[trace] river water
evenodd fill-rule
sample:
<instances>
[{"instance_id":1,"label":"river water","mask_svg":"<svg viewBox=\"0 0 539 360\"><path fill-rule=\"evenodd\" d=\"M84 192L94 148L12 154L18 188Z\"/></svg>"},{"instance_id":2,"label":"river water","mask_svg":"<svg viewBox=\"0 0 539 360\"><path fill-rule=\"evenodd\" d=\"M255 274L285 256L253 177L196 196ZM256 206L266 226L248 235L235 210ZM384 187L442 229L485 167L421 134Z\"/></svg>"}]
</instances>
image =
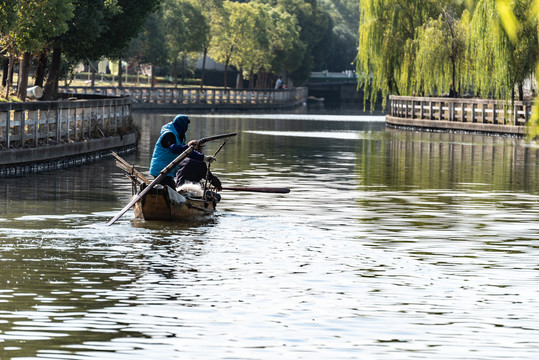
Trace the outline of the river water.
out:
<instances>
[{"instance_id":1,"label":"river water","mask_svg":"<svg viewBox=\"0 0 539 360\"><path fill-rule=\"evenodd\" d=\"M539 359L539 180L538 149L518 139L480 135L419 132L387 129L381 116L359 115L266 114L192 115L189 139L235 131L239 134L227 143L211 168L226 186L288 186L290 194L244 193L225 191L215 218L191 225L134 221L131 210L110 227L104 225L131 199L131 185L110 159L60 171L0 181L0 359ZM152 146L163 123L170 121L175 114L137 113L134 117L142 132L139 149L123 157L146 173ZM206 153L213 154L221 143L208 143Z\"/></svg>"}]
</instances>

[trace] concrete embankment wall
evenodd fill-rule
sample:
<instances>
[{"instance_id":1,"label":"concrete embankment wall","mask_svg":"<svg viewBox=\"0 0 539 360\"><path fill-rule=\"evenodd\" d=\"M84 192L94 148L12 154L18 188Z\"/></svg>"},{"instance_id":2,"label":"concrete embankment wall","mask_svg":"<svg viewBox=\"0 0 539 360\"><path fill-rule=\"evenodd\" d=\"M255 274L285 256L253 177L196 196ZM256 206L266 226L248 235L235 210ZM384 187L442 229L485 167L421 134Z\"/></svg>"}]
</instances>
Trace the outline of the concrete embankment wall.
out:
<instances>
[{"instance_id":1,"label":"concrete embankment wall","mask_svg":"<svg viewBox=\"0 0 539 360\"><path fill-rule=\"evenodd\" d=\"M19 176L36 172L54 170L95 161L101 158L110 156L111 150L121 154L134 150L138 141L135 133L120 136L113 136L100 139L91 139L70 143L37 148L17 149L5 150L0 152L0 177Z\"/></svg>"},{"instance_id":2,"label":"concrete embankment wall","mask_svg":"<svg viewBox=\"0 0 539 360\"><path fill-rule=\"evenodd\" d=\"M34 172L52 170L68 166L81 164L98 159L104 156L109 156L111 151L125 152L135 148L137 143L137 132L132 124L131 99L127 97L105 98L85 97L71 98L67 100L44 102L10 103L0 104L0 177L18 176Z\"/></svg>"},{"instance_id":3,"label":"concrete embankment wall","mask_svg":"<svg viewBox=\"0 0 539 360\"><path fill-rule=\"evenodd\" d=\"M532 103L516 101L512 103L494 100L450 98L390 96L390 110L386 118L386 124L393 127L427 129L431 130L476 132L516 136L525 136L527 124L532 112Z\"/></svg>"}]
</instances>

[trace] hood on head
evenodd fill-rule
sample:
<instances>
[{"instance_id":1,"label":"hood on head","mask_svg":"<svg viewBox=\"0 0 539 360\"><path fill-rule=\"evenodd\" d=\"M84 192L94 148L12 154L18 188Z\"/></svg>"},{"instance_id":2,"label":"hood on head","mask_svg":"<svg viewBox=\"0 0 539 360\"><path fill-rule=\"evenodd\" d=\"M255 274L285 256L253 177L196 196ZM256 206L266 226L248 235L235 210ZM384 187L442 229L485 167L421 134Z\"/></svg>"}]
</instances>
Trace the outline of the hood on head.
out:
<instances>
[{"instance_id":1,"label":"hood on head","mask_svg":"<svg viewBox=\"0 0 539 360\"><path fill-rule=\"evenodd\" d=\"M190 122L189 118L185 115L177 115L173 121L173 124L176 129L180 135L184 135L187 131L188 127L188 125Z\"/></svg>"}]
</instances>

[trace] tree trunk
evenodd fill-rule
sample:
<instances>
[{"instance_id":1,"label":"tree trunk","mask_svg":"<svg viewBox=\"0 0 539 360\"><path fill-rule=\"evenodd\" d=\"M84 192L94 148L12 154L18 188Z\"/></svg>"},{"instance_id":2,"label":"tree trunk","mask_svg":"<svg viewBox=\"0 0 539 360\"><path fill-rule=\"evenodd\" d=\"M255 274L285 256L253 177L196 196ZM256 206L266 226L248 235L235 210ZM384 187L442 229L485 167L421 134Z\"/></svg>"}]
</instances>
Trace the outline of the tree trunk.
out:
<instances>
[{"instance_id":1,"label":"tree trunk","mask_svg":"<svg viewBox=\"0 0 539 360\"><path fill-rule=\"evenodd\" d=\"M182 72L181 83L182 87L184 85L185 77L185 55L182 55Z\"/></svg>"},{"instance_id":2,"label":"tree trunk","mask_svg":"<svg viewBox=\"0 0 539 360\"><path fill-rule=\"evenodd\" d=\"M46 51L43 51L39 56L38 63L36 71L36 77L34 82L34 86L44 87L43 86L43 84L46 72L47 66L48 55Z\"/></svg>"},{"instance_id":3,"label":"tree trunk","mask_svg":"<svg viewBox=\"0 0 539 360\"><path fill-rule=\"evenodd\" d=\"M240 68L237 74L236 81L236 89L242 89L243 87L243 70Z\"/></svg>"},{"instance_id":4,"label":"tree trunk","mask_svg":"<svg viewBox=\"0 0 539 360\"><path fill-rule=\"evenodd\" d=\"M122 88L122 71L123 73L122 64L122 60L120 57L118 60L118 88Z\"/></svg>"},{"instance_id":5,"label":"tree trunk","mask_svg":"<svg viewBox=\"0 0 539 360\"><path fill-rule=\"evenodd\" d=\"M201 90L203 89L204 85L205 70L207 51L207 47L205 47L203 53L203 59L201 73L201 82L200 86Z\"/></svg>"},{"instance_id":6,"label":"tree trunk","mask_svg":"<svg viewBox=\"0 0 539 360\"><path fill-rule=\"evenodd\" d=\"M229 59L227 58L225 63L224 74L224 88L227 89L227 81L228 65Z\"/></svg>"},{"instance_id":7,"label":"tree trunk","mask_svg":"<svg viewBox=\"0 0 539 360\"><path fill-rule=\"evenodd\" d=\"M26 101L28 84L28 78L30 70L32 58L32 54L28 52L24 52L21 64L20 63L19 75L18 90L17 95L21 101Z\"/></svg>"},{"instance_id":8,"label":"tree trunk","mask_svg":"<svg viewBox=\"0 0 539 360\"><path fill-rule=\"evenodd\" d=\"M57 91L58 87L57 86L60 73L61 59L61 48L54 48L53 50L51 63L45 86L44 93L42 100L47 101L51 100L57 96Z\"/></svg>"},{"instance_id":9,"label":"tree trunk","mask_svg":"<svg viewBox=\"0 0 539 360\"><path fill-rule=\"evenodd\" d=\"M89 62L91 77L91 87L94 88L95 86L96 69L93 63L91 62Z\"/></svg>"},{"instance_id":10,"label":"tree trunk","mask_svg":"<svg viewBox=\"0 0 539 360\"><path fill-rule=\"evenodd\" d=\"M456 83L455 79L456 75L456 65L455 60L452 59L452 83L454 88L456 89ZM459 93L460 91L460 82L459 84ZM457 97L457 93L455 93L454 96Z\"/></svg>"},{"instance_id":11,"label":"tree trunk","mask_svg":"<svg viewBox=\"0 0 539 360\"><path fill-rule=\"evenodd\" d=\"M154 88L155 86L155 67L152 63L151 70L151 74L150 79L151 77L151 88Z\"/></svg>"},{"instance_id":12,"label":"tree trunk","mask_svg":"<svg viewBox=\"0 0 539 360\"><path fill-rule=\"evenodd\" d=\"M248 84L249 89L253 89L254 87L254 75L252 67L249 74L249 86Z\"/></svg>"},{"instance_id":13,"label":"tree trunk","mask_svg":"<svg viewBox=\"0 0 539 360\"><path fill-rule=\"evenodd\" d=\"M8 74L6 84L6 89L5 98L6 100L9 99L10 90L11 86L12 78L11 76L13 71L13 67L14 59L12 55L9 56L8 65Z\"/></svg>"},{"instance_id":14,"label":"tree trunk","mask_svg":"<svg viewBox=\"0 0 539 360\"><path fill-rule=\"evenodd\" d=\"M2 87L6 87L7 83L8 76L9 72L9 58L5 58L2 65L3 67L2 86Z\"/></svg>"},{"instance_id":15,"label":"tree trunk","mask_svg":"<svg viewBox=\"0 0 539 360\"><path fill-rule=\"evenodd\" d=\"M520 82L518 84L518 89L519 93L518 95L519 101L523 101L524 99L524 95L523 84L524 83Z\"/></svg>"},{"instance_id":16,"label":"tree trunk","mask_svg":"<svg viewBox=\"0 0 539 360\"><path fill-rule=\"evenodd\" d=\"M177 58L175 58L173 64L174 82L174 87L177 88L178 86L178 82L177 65Z\"/></svg>"}]
</instances>

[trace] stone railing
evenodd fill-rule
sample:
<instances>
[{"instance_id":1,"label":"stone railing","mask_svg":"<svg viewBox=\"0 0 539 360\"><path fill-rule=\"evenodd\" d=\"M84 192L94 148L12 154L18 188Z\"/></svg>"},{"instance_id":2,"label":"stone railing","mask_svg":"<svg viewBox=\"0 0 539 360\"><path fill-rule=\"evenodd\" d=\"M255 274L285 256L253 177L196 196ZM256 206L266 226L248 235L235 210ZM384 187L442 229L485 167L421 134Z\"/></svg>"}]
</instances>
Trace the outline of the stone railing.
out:
<instances>
[{"instance_id":1,"label":"stone railing","mask_svg":"<svg viewBox=\"0 0 539 360\"><path fill-rule=\"evenodd\" d=\"M0 150L35 147L72 142L84 139L100 138L119 134L126 129L131 118L132 103L130 97L95 99L75 99L56 101L44 101L13 103L0 103Z\"/></svg>"},{"instance_id":2,"label":"stone railing","mask_svg":"<svg viewBox=\"0 0 539 360\"><path fill-rule=\"evenodd\" d=\"M62 92L74 94L97 94L109 96L130 96L133 100L133 106L139 108L164 108L168 107L201 109L222 108L236 109L277 108L297 106L307 101L308 93L308 88L295 88L275 90L271 89L248 89L186 88L152 87L100 87L71 86L61 88Z\"/></svg>"},{"instance_id":3,"label":"stone railing","mask_svg":"<svg viewBox=\"0 0 539 360\"><path fill-rule=\"evenodd\" d=\"M526 125L531 114L533 104L525 102L516 101L512 104L508 102L493 100L469 99L463 98L390 96L390 105L389 114L386 118L386 123L397 126L405 126L440 129L503 133L517 135L525 135Z\"/></svg>"}]
</instances>

